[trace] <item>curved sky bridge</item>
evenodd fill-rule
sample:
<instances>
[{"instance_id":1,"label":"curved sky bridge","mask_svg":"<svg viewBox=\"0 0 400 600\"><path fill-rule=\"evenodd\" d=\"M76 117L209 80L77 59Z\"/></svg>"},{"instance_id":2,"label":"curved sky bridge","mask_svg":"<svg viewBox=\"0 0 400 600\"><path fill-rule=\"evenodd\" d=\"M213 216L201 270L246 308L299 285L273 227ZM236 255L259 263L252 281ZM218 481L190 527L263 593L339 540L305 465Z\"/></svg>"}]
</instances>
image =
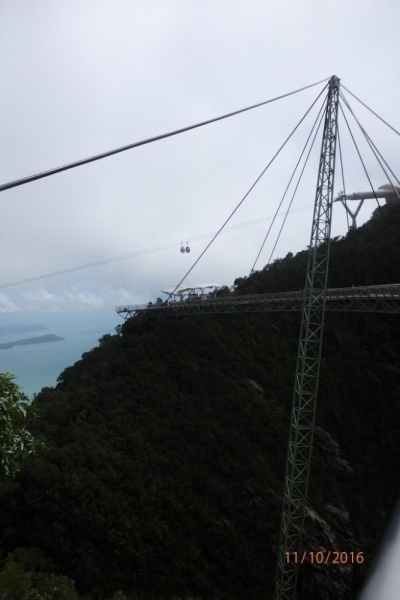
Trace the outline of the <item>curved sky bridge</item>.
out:
<instances>
[{"instance_id":1,"label":"curved sky bridge","mask_svg":"<svg viewBox=\"0 0 400 600\"><path fill-rule=\"evenodd\" d=\"M150 317L163 316L168 317L198 314L249 313L295 311L302 310L305 292L299 291L250 295L232 295L203 299L199 298L150 304L116 306L116 312L126 319L135 316L143 316ZM362 287L338 288L328 289L326 296L326 310L340 312L353 312L384 313L389 314L400 313L400 284ZM323 299L323 292L315 295L312 303L316 307L321 306Z\"/></svg>"}]
</instances>

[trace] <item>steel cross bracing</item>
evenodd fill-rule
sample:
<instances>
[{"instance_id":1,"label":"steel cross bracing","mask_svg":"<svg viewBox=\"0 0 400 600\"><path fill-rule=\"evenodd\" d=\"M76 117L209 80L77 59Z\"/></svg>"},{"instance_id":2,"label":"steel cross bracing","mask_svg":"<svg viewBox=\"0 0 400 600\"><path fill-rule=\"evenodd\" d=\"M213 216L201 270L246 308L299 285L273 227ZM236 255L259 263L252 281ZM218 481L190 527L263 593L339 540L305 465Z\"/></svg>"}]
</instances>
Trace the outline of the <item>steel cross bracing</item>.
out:
<instances>
[{"instance_id":1,"label":"steel cross bracing","mask_svg":"<svg viewBox=\"0 0 400 600\"><path fill-rule=\"evenodd\" d=\"M175 317L189 315L250 313L294 311L303 311L303 292L286 292L280 293L221 297L212 299L181 301L150 305L144 304L118 306L115 311L126 319L133 317L141 317L152 318L160 316L167 317ZM327 290L325 310L337 312L359 312L400 314L400 284L351 288L339 288Z\"/></svg>"},{"instance_id":2,"label":"steel cross bracing","mask_svg":"<svg viewBox=\"0 0 400 600\"><path fill-rule=\"evenodd\" d=\"M303 526L307 496L319 377L329 261L330 239L337 132L339 89L339 80L335 76L330 79L328 93L312 228L306 279L295 381L283 499L283 506L278 553L278 564L275 596L276 600L293 600L296 595L296 588L299 565L298 561L286 561L286 553L296 551L300 555L302 547Z\"/></svg>"}]
</instances>

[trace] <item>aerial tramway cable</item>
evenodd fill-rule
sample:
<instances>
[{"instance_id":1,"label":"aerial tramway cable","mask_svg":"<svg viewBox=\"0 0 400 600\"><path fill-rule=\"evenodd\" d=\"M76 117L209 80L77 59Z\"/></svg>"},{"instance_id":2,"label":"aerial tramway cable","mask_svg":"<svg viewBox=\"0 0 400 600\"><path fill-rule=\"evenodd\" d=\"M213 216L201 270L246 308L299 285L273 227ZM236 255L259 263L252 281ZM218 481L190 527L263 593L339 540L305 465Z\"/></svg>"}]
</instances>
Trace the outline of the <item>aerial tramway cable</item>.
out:
<instances>
[{"instance_id":1,"label":"aerial tramway cable","mask_svg":"<svg viewBox=\"0 0 400 600\"><path fill-rule=\"evenodd\" d=\"M15 286L34 282L53 277L67 274L81 270L106 265L111 263L129 259L179 246L179 242L174 241L160 246L152 247L116 257L97 261L90 263L53 272L5 284L0 285L0 289L4 289ZM274 215L246 222L226 228L221 234L233 232L246 227L253 226L272 219ZM189 238L190 243L203 240L215 234L215 230L211 232L205 233ZM291 213L295 213L310 209L314 205L310 204L291 211ZM181 241L180 243L182 248L180 252L187 252ZM284 216L283 212L278 216Z\"/></svg>"}]
</instances>

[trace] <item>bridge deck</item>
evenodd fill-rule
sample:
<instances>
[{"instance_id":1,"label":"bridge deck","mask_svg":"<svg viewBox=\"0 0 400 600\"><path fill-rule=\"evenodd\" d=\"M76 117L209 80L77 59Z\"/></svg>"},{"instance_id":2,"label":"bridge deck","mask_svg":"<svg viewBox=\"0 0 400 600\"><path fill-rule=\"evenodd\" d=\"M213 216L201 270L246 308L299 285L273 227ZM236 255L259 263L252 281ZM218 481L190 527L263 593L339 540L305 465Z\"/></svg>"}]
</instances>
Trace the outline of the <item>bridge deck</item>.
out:
<instances>
[{"instance_id":1,"label":"bridge deck","mask_svg":"<svg viewBox=\"0 0 400 600\"><path fill-rule=\"evenodd\" d=\"M145 304L137 305L128 305L117 307L116 312L125 318L142 315L148 317L164 316L168 317L184 315L204 314L278 312L285 311L300 311L303 304L303 292L285 292L281 293L236 296L232 295L210 299L198 300L200 299L155 304L150 306ZM326 310L340 312L400 313L400 284L351 288L337 288L327 290L326 305ZM322 303L322 294L313 298L315 303Z\"/></svg>"}]
</instances>

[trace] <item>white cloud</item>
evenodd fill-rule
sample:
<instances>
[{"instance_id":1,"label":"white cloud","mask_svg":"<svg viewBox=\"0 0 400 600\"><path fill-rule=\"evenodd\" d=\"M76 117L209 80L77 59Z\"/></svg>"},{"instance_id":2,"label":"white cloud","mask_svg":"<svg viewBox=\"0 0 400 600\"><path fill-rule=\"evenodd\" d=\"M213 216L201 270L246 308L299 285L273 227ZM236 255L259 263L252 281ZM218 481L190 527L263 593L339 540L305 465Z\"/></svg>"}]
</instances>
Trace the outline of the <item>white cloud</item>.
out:
<instances>
[{"instance_id":1,"label":"white cloud","mask_svg":"<svg viewBox=\"0 0 400 600\"><path fill-rule=\"evenodd\" d=\"M132 298L132 292L127 291L122 287L120 287L116 289L109 289L107 292L107 299L117 303L122 303L125 301L130 301Z\"/></svg>"},{"instance_id":2,"label":"white cloud","mask_svg":"<svg viewBox=\"0 0 400 600\"><path fill-rule=\"evenodd\" d=\"M0 291L0 313L8 313L17 312L21 310L14 302L10 301L9 297L4 293Z\"/></svg>"},{"instance_id":3,"label":"white cloud","mask_svg":"<svg viewBox=\"0 0 400 600\"><path fill-rule=\"evenodd\" d=\"M117 288L106 287L95 291L79 290L75 287L54 292L49 291L44 287L37 288L33 290L20 293L16 292L8 295L0 291L0 313L24 312L26 314L33 312L51 313L102 310L108 311L112 314L115 306L125 302L141 302L145 301L146 292L136 292L132 290L128 290L121 286Z\"/></svg>"},{"instance_id":4,"label":"white cloud","mask_svg":"<svg viewBox=\"0 0 400 600\"><path fill-rule=\"evenodd\" d=\"M55 293L50 293L44 288L40 288L30 292L23 292L19 297L19 304L23 307L25 311L56 312L64 310L81 310L90 308L95 309L103 307L105 302L103 298L95 294L83 291L66 291Z\"/></svg>"}]
</instances>

